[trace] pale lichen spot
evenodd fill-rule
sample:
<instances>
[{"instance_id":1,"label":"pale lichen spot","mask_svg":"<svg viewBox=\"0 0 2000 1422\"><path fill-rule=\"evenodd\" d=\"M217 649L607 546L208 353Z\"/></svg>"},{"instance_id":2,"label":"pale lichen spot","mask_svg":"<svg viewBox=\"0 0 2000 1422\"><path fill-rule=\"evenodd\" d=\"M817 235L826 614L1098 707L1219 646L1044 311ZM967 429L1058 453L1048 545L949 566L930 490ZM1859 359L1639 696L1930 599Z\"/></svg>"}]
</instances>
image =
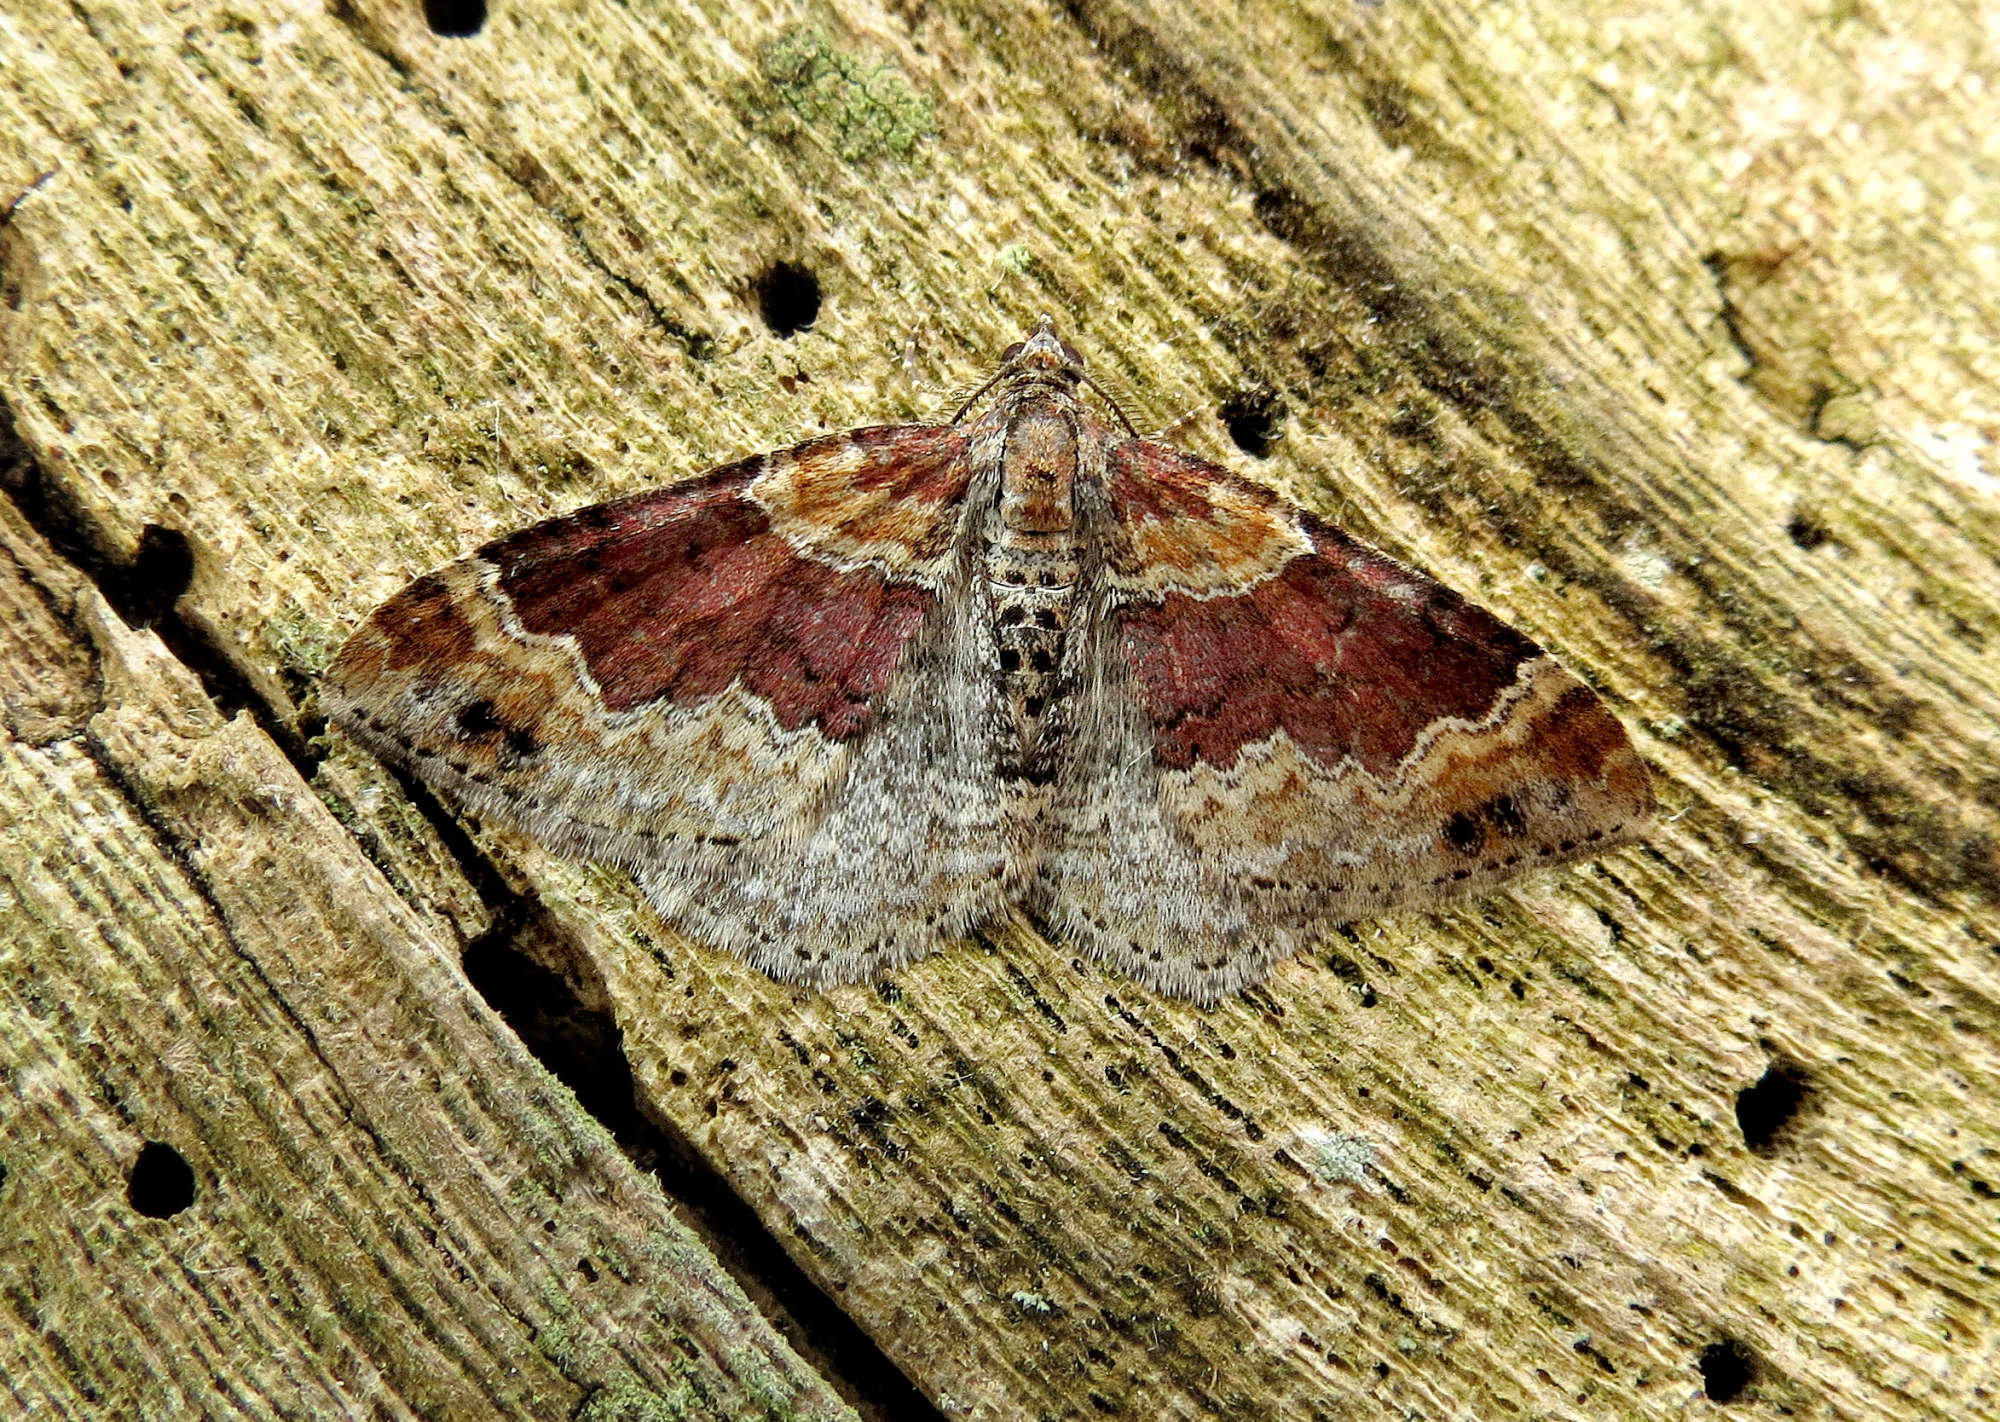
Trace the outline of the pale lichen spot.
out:
<instances>
[{"instance_id":1,"label":"pale lichen spot","mask_svg":"<svg viewBox=\"0 0 2000 1422\"><path fill-rule=\"evenodd\" d=\"M1656 593L1663 589L1674 570L1671 561L1656 548L1641 539L1635 538L1626 543L1620 554L1620 564L1625 576L1648 591Z\"/></svg>"},{"instance_id":2,"label":"pale lichen spot","mask_svg":"<svg viewBox=\"0 0 2000 1422\"><path fill-rule=\"evenodd\" d=\"M1366 1175L1378 1155L1376 1148L1366 1137L1333 1131L1318 1127L1307 1127L1298 1133L1304 1156L1320 1179L1330 1184L1354 1184L1370 1191L1374 1188Z\"/></svg>"}]
</instances>

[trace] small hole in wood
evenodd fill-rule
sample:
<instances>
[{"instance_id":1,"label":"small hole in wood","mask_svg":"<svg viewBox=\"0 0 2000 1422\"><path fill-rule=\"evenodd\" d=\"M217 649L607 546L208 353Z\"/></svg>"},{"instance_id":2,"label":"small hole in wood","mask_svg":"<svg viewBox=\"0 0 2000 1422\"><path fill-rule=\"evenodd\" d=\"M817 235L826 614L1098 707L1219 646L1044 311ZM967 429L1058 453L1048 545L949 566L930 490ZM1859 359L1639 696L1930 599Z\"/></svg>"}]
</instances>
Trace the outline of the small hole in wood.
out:
<instances>
[{"instance_id":1,"label":"small hole in wood","mask_svg":"<svg viewBox=\"0 0 2000 1422\"><path fill-rule=\"evenodd\" d=\"M433 34L443 37L469 37L479 34L487 20L487 0L425 0L425 14L427 23Z\"/></svg>"},{"instance_id":2,"label":"small hole in wood","mask_svg":"<svg viewBox=\"0 0 2000 1422\"><path fill-rule=\"evenodd\" d=\"M1223 403L1218 413L1232 440L1240 450L1257 458L1267 458L1272 447L1282 436L1280 427L1285 413L1283 404L1272 390L1260 388L1236 393Z\"/></svg>"},{"instance_id":3,"label":"small hole in wood","mask_svg":"<svg viewBox=\"0 0 2000 1422\"><path fill-rule=\"evenodd\" d=\"M1801 509L1795 511L1786 524L1787 535L1796 546L1807 551L1815 550L1832 541L1832 533L1819 518L1809 511Z\"/></svg>"},{"instance_id":4,"label":"small hole in wood","mask_svg":"<svg viewBox=\"0 0 2000 1422\"><path fill-rule=\"evenodd\" d=\"M1769 1149L1787 1125L1795 1118L1811 1089L1803 1068L1786 1061L1776 1061L1770 1065L1756 1083L1738 1092L1735 1105L1737 1120L1746 1145L1757 1152Z\"/></svg>"},{"instance_id":5,"label":"small hole in wood","mask_svg":"<svg viewBox=\"0 0 2000 1422\"><path fill-rule=\"evenodd\" d=\"M100 584L107 600L127 623L134 627L150 627L162 621L191 584L195 566L192 548L184 533L161 525L149 524L144 527L131 562L109 570Z\"/></svg>"},{"instance_id":6,"label":"small hole in wood","mask_svg":"<svg viewBox=\"0 0 2000 1422\"><path fill-rule=\"evenodd\" d=\"M1755 1380L1756 1366L1754 1357L1743 1344L1733 1339L1725 1338L1708 1345L1701 1351L1697 1363L1703 1382L1704 1395L1711 1401L1725 1403L1737 1401Z\"/></svg>"},{"instance_id":7,"label":"small hole in wood","mask_svg":"<svg viewBox=\"0 0 2000 1422\"><path fill-rule=\"evenodd\" d=\"M776 335L788 338L811 327L817 319L822 303L822 294L818 280L808 268L790 262L780 262L767 269L757 280L755 288L761 317L768 328Z\"/></svg>"},{"instance_id":8,"label":"small hole in wood","mask_svg":"<svg viewBox=\"0 0 2000 1422\"><path fill-rule=\"evenodd\" d=\"M136 1211L151 1218L166 1218L185 1210L193 1203L196 1193L196 1181L192 1169L178 1151L165 1143L148 1141L142 1148L128 1176L128 1201Z\"/></svg>"}]
</instances>

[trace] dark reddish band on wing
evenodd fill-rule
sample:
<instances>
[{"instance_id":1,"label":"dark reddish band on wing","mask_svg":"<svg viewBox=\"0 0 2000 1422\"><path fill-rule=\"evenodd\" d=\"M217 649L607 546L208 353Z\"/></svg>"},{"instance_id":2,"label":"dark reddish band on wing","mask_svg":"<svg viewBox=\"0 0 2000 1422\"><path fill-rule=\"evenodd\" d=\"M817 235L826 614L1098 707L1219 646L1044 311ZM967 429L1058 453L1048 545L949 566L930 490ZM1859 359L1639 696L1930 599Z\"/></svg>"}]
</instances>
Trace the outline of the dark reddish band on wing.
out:
<instances>
[{"instance_id":1,"label":"dark reddish band on wing","mask_svg":"<svg viewBox=\"0 0 2000 1422\"><path fill-rule=\"evenodd\" d=\"M864 734L909 640L934 599L920 587L892 582L874 568L842 571L799 556L744 491L760 460L717 470L689 485L583 510L488 545L477 555L491 565L521 627L532 634L573 636L608 711L624 711L658 702L682 707L724 691L734 682L768 703L784 730L811 724L833 740Z\"/></svg>"},{"instance_id":2,"label":"dark reddish band on wing","mask_svg":"<svg viewBox=\"0 0 2000 1422\"><path fill-rule=\"evenodd\" d=\"M1365 548L1317 518L1299 515L1316 548L1242 595L1199 598L1173 592L1156 604L1133 604L1120 613L1126 646L1155 728L1154 760L1167 768L1185 769L1197 760L1226 768L1243 748L1283 729L1302 750L1327 765L1352 755L1370 774L1385 775L1409 754L1426 728L1442 717L1477 719L1488 712L1525 663L1540 654L1535 644L1448 590Z\"/></svg>"}]
</instances>

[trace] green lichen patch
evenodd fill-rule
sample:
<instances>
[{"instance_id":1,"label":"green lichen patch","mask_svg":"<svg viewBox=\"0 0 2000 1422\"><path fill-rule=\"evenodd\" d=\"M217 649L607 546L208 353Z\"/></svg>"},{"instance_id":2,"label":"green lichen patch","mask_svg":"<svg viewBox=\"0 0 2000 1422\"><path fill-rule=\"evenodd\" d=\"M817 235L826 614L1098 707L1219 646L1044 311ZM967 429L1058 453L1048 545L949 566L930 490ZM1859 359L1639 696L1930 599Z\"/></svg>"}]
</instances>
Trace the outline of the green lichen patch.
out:
<instances>
[{"instance_id":1,"label":"green lichen patch","mask_svg":"<svg viewBox=\"0 0 2000 1422\"><path fill-rule=\"evenodd\" d=\"M283 667L313 675L324 673L343 639L339 630L309 613L288 596L263 627L263 640Z\"/></svg>"},{"instance_id":2,"label":"green lichen patch","mask_svg":"<svg viewBox=\"0 0 2000 1422\"><path fill-rule=\"evenodd\" d=\"M802 25L790 28L762 49L762 74L793 114L830 144L843 160L853 162L880 156L909 158L922 140L936 132L933 100L914 88L892 62L871 59L837 47L819 27Z\"/></svg>"}]
</instances>

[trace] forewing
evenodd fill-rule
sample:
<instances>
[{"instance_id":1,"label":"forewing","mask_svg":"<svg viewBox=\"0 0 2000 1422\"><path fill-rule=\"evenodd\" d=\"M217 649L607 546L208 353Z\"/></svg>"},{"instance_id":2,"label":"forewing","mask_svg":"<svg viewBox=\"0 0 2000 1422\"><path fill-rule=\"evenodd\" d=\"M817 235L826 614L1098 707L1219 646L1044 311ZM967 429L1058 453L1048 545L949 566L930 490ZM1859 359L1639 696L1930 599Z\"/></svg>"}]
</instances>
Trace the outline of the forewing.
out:
<instances>
[{"instance_id":1,"label":"forewing","mask_svg":"<svg viewBox=\"0 0 2000 1422\"><path fill-rule=\"evenodd\" d=\"M516 825L553 849L630 866L670 918L786 977L854 977L921 952L973 917L996 850L989 828L954 810L983 772L966 749L931 743L959 717L978 715L976 687L939 683L937 644L965 617L961 520L969 468L964 439L949 427L899 427L834 436L717 470L680 486L586 509L506 537L415 583L377 610L343 650L323 686L328 709L344 730L472 812ZM829 835L853 823L853 798L882 794L879 742L914 736L937 753L926 769L937 784L878 818L838 875L828 873Z\"/></svg>"},{"instance_id":2,"label":"forewing","mask_svg":"<svg viewBox=\"0 0 2000 1422\"><path fill-rule=\"evenodd\" d=\"M1272 495L1196 458L1135 439L1110 452L1104 590L1087 675L1042 875L1041 913L1124 970L1162 990L1207 1000L1262 977L1272 962L1345 920L1479 890L1533 867L1592 855L1637 835L1652 813L1647 774L1619 723L1597 697L1533 643L1470 602Z\"/></svg>"}]
</instances>

